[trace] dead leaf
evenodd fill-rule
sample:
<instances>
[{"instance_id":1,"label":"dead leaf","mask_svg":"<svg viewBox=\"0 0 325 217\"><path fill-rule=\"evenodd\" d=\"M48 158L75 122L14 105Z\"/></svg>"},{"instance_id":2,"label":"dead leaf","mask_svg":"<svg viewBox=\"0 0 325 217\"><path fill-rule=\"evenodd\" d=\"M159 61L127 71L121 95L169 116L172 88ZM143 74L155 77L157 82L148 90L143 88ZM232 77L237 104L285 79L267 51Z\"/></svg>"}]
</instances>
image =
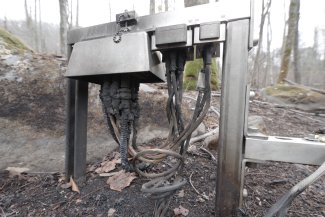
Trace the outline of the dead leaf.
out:
<instances>
[{"instance_id":1,"label":"dead leaf","mask_svg":"<svg viewBox=\"0 0 325 217\"><path fill-rule=\"evenodd\" d=\"M95 171L96 169L96 165L93 165L89 167L88 171L91 172Z\"/></svg>"},{"instance_id":2,"label":"dead leaf","mask_svg":"<svg viewBox=\"0 0 325 217\"><path fill-rule=\"evenodd\" d=\"M67 183L61 184L60 187L64 189L67 189L71 187L71 182L69 182Z\"/></svg>"},{"instance_id":3,"label":"dead leaf","mask_svg":"<svg viewBox=\"0 0 325 217\"><path fill-rule=\"evenodd\" d=\"M70 181L72 189L72 191L76 192L80 194L80 191L76 183L75 182L72 177L70 177Z\"/></svg>"},{"instance_id":4,"label":"dead leaf","mask_svg":"<svg viewBox=\"0 0 325 217\"><path fill-rule=\"evenodd\" d=\"M116 168L116 164L120 164L122 160L118 159L115 158L109 161L104 161L102 162L100 167L95 170L95 172L100 174L101 173L106 173L111 171L115 169Z\"/></svg>"},{"instance_id":5,"label":"dead leaf","mask_svg":"<svg viewBox=\"0 0 325 217\"><path fill-rule=\"evenodd\" d=\"M180 205L179 207L174 209L174 212L175 216L184 215L182 216L187 216L189 214L189 210L185 208Z\"/></svg>"},{"instance_id":6,"label":"dead leaf","mask_svg":"<svg viewBox=\"0 0 325 217\"><path fill-rule=\"evenodd\" d=\"M76 204L78 204L82 202L82 200L81 199L77 199L76 202Z\"/></svg>"},{"instance_id":7,"label":"dead leaf","mask_svg":"<svg viewBox=\"0 0 325 217\"><path fill-rule=\"evenodd\" d=\"M184 196L184 190L180 190L178 194L178 197L183 198Z\"/></svg>"},{"instance_id":8,"label":"dead leaf","mask_svg":"<svg viewBox=\"0 0 325 217\"><path fill-rule=\"evenodd\" d=\"M110 208L108 211L108 215L106 216L111 217L113 217L115 212L117 211L113 208Z\"/></svg>"},{"instance_id":9,"label":"dead leaf","mask_svg":"<svg viewBox=\"0 0 325 217\"><path fill-rule=\"evenodd\" d=\"M20 176L21 174L22 173L30 170L29 168L17 167L7 167L5 170L9 171L9 174L11 177L16 176Z\"/></svg>"},{"instance_id":10,"label":"dead leaf","mask_svg":"<svg viewBox=\"0 0 325 217\"><path fill-rule=\"evenodd\" d=\"M124 188L128 187L132 181L136 178L136 174L134 173L126 172L123 170L120 171L111 177L107 180L107 183L110 187L110 189L121 192Z\"/></svg>"},{"instance_id":11,"label":"dead leaf","mask_svg":"<svg viewBox=\"0 0 325 217\"><path fill-rule=\"evenodd\" d=\"M110 177L118 173L119 172L111 172L109 173L100 173L99 176L104 177Z\"/></svg>"}]
</instances>

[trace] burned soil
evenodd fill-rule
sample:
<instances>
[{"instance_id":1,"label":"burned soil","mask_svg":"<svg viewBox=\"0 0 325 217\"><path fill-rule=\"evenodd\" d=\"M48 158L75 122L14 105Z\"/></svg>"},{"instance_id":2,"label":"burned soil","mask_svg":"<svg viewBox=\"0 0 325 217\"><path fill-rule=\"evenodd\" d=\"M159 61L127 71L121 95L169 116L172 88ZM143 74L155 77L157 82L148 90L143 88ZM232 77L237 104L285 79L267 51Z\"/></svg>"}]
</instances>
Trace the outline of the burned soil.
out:
<instances>
[{"instance_id":1,"label":"burned soil","mask_svg":"<svg viewBox=\"0 0 325 217\"><path fill-rule=\"evenodd\" d=\"M64 174L57 173L53 174L22 174L13 177L3 171L0 175L0 210L3 216L107 216L110 209L116 210L113 216L151 216L154 208L154 201L147 195L141 192L141 185L149 180L141 177L136 178L131 185L120 192L111 190L107 183L107 177L101 177L92 170L87 173L87 179L85 185L79 186L80 194L69 189L62 188ZM241 210L242 216L263 216L270 207L287 191L295 184L313 172L317 167L294 164L270 162L253 167L246 167L245 187L248 193L244 200L244 205ZM196 143L193 150L187 154L183 174L192 184L187 184L182 190L175 193L169 206L168 216L174 216L174 209L181 206L189 211L188 216L215 216L215 192L217 163L205 152L201 151L202 143ZM292 109L275 106L271 104L256 100L251 102L250 115L260 115L265 122L266 132L271 135L294 136L303 137L315 131L324 124L324 117L306 113ZM288 212L288 216L325 216L325 178L321 178L295 199ZM216 113L210 112L205 120L206 125L210 124L210 129L218 124ZM219 101L218 97L214 97L213 106L218 109ZM193 104L192 100L184 98L189 108ZM89 168L95 167L101 162L90 162ZM209 150L217 159L218 155L215 150ZM113 171L118 171L122 168L118 167Z\"/></svg>"}]
</instances>

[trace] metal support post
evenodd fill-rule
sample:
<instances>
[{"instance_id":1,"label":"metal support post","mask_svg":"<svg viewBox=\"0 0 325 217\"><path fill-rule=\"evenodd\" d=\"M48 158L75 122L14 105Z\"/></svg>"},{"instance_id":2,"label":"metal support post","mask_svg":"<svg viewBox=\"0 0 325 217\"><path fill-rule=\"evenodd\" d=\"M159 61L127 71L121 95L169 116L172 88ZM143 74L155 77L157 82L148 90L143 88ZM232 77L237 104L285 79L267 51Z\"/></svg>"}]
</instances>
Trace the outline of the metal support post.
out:
<instances>
[{"instance_id":1,"label":"metal support post","mask_svg":"<svg viewBox=\"0 0 325 217\"><path fill-rule=\"evenodd\" d=\"M242 161L245 123L246 101L247 77L248 44L249 26L249 19L228 22L227 27L226 40L224 48L223 67L222 85L219 142L219 157L217 178L216 199L216 215L221 217L236 216L238 211L241 185L241 165Z\"/></svg>"},{"instance_id":2,"label":"metal support post","mask_svg":"<svg viewBox=\"0 0 325 217\"><path fill-rule=\"evenodd\" d=\"M75 82L77 82L73 79L67 78L67 82L66 103L65 107L66 111L66 120L65 133L66 137L65 144L66 148L65 153L65 165L66 179L68 180L70 176L74 175L73 174L74 162L74 140L75 118ZM68 45L68 50L67 55L68 59L70 58L72 47L71 45Z\"/></svg>"},{"instance_id":3,"label":"metal support post","mask_svg":"<svg viewBox=\"0 0 325 217\"><path fill-rule=\"evenodd\" d=\"M74 148L74 177L77 181L82 182L85 180L86 168L86 164L87 142L87 124L88 102L88 82L80 80L76 80L76 87L75 110L75 115Z\"/></svg>"}]
</instances>

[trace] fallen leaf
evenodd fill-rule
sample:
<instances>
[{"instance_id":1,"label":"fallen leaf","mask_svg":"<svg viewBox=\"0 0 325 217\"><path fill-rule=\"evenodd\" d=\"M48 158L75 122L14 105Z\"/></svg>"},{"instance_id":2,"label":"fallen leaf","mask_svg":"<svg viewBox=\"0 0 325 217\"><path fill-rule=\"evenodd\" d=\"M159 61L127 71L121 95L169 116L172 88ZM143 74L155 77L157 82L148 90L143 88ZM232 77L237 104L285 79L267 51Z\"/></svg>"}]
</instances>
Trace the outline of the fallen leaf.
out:
<instances>
[{"instance_id":1,"label":"fallen leaf","mask_svg":"<svg viewBox=\"0 0 325 217\"><path fill-rule=\"evenodd\" d=\"M76 183L75 182L72 177L70 177L70 181L72 189L72 191L76 192L80 194L80 191Z\"/></svg>"},{"instance_id":2,"label":"fallen leaf","mask_svg":"<svg viewBox=\"0 0 325 217\"><path fill-rule=\"evenodd\" d=\"M82 202L82 200L81 199L77 199L76 202L76 204L78 204Z\"/></svg>"},{"instance_id":3,"label":"fallen leaf","mask_svg":"<svg viewBox=\"0 0 325 217\"><path fill-rule=\"evenodd\" d=\"M88 171L91 172L95 171L96 169L96 165L93 165L89 167Z\"/></svg>"},{"instance_id":4,"label":"fallen leaf","mask_svg":"<svg viewBox=\"0 0 325 217\"><path fill-rule=\"evenodd\" d=\"M106 173L111 171L115 169L116 168L116 164L120 164L122 160L118 159L115 158L109 161L104 161L100 164L102 165L96 169L95 172L99 174L102 173Z\"/></svg>"},{"instance_id":5,"label":"fallen leaf","mask_svg":"<svg viewBox=\"0 0 325 217\"><path fill-rule=\"evenodd\" d=\"M119 172L111 172L109 173L100 173L99 176L104 177L110 177L118 173Z\"/></svg>"},{"instance_id":6,"label":"fallen leaf","mask_svg":"<svg viewBox=\"0 0 325 217\"><path fill-rule=\"evenodd\" d=\"M71 183L69 182L67 183L61 184L60 187L64 189L67 189L71 187Z\"/></svg>"},{"instance_id":7,"label":"fallen leaf","mask_svg":"<svg viewBox=\"0 0 325 217\"><path fill-rule=\"evenodd\" d=\"M136 178L136 174L135 173L125 172L123 169L115 174L107 180L107 183L110 187L110 189L121 192L124 188L128 187L132 181Z\"/></svg>"},{"instance_id":8,"label":"fallen leaf","mask_svg":"<svg viewBox=\"0 0 325 217\"><path fill-rule=\"evenodd\" d=\"M175 216L184 215L182 216L187 216L189 214L189 210L185 208L180 205L179 207L174 209L174 212Z\"/></svg>"},{"instance_id":9,"label":"fallen leaf","mask_svg":"<svg viewBox=\"0 0 325 217\"><path fill-rule=\"evenodd\" d=\"M21 174L22 173L30 170L29 168L17 167L7 167L5 170L9 171L9 174L11 177L16 176L20 176Z\"/></svg>"},{"instance_id":10,"label":"fallen leaf","mask_svg":"<svg viewBox=\"0 0 325 217\"><path fill-rule=\"evenodd\" d=\"M180 190L178 194L178 197L183 198L184 196L184 190Z\"/></svg>"},{"instance_id":11,"label":"fallen leaf","mask_svg":"<svg viewBox=\"0 0 325 217\"><path fill-rule=\"evenodd\" d=\"M111 217L113 217L115 212L117 211L113 208L110 208L108 211L108 215L106 216Z\"/></svg>"}]
</instances>

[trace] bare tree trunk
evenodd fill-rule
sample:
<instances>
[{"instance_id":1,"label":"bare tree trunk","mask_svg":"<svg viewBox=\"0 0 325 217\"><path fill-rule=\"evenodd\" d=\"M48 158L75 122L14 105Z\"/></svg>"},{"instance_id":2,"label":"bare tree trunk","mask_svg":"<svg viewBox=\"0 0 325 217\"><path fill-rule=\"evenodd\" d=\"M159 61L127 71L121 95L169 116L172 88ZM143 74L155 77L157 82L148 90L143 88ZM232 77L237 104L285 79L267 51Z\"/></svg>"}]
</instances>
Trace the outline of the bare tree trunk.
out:
<instances>
[{"instance_id":1,"label":"bare tree trunk","mask_svg":"<svg viewBox=\"0 0 325 217\"><path fill-rule=\"evenodd\" d=\"M280 71L278 78L277 83L283 83L287 76L289 68L290 57L294 43L296 20L298 17L299 12L298 9L298 1L300 0L291 0L289 8L288 29L288 33L287 33L282 56Z\"/></svg>"},{"instance_id":2,"label":"bare tree trunk","mask_svg":"<svg viewBox=\"0 0 325 217\"><path fill-rule=\"evenodd\" d=\"M67 0L59 0L60 10L60 50L62 55L66 55L67 40L66 39L68 23L68 19L67 8L68 5Z\"/></svg>"},{"instance_id":3,"label":"bare tree trunk","mask_svg":"<svg viewBox=\"0 0 325 217\"><path fill-rule=\"evenodd\" d=\"M73 4L72 0L70 0L69 10L70 16L70 20L68 21L69 23L69 29L71 29L73 25Z\"/></svg>"},{"instance_id":4,"label":"bare tree trunk","mask_svg":"<svg viewBox=\"0 0 325 217\"><path fill-rule=\"evenodd\" d=\"M7 17L5 15L3 23L4 27L4 29L8 30L8 28L7 24L8 26L7 21Z\"/></svg>"},{"instance_id":5,"label":"bare tree trunk","mask_svg":"<svg viewBox=\"0 0 325 217\"><path fill-rule=\"evenodd\" d=\"M25 0L24 8L25 8L26 23L28 28L31 29L32 25L32 19L29 11L28 10L27 0Z\"/></svg>"},{"instance_id":6,"label":"bare tree trunk","mask_svg":"<svg viewBox=\"0 0 325 217\"><path fill-rule=\"evenodd\" d=\"M155 14L155 0L150 0L150 14Z\"/></svg>"},{"instance_id":7,"label":"bare tree trunk","mask_svg":"<svg viewBox=\"0 0 325 217\"><path fill-rule=\"evenodd\" d=\"M35 50L38 51L39 51L39 44L38 31L37 16L37 0L35 0L34 3L34 23L33 27L34 37Z\"/></svg>"},{"instance_id":8,"label":"bare tree trunk","mask_svg":"<svg viewBox=\"0 0 325 217\"><path fill-rule=\"evenodd\" d=\"M79 0L77 0L76 11L76 27L80 26L79 25Z\"/></svg>"},{"instance_id":9,"label":"bare tree trunk","mask_svg":"<svg viewBox=\"0 0 325 217\"><path fill-rule=\"evenodd\" d=\"M271 5L272 0L267 0L267 2L266 2L263 0L262 5L262 10L260 27L259 34L259 41L258 45L254 62L253 72L252 79L252 85L259 88L259 76L261 72L259 71L261 70L259 66L260 66L260 56L262 45L263 40L263 36L265 20L269 12Z\"/></svg>"},{"instance_id":10,"label":"bare tree trunk","mask_svg":"<svg viewBox=\"0 0 325 217\"><path fill-rule=\"evenodd\" d=\"M109 0L109 17L110 15L109 20L111 23L111 0Z\"/></svg>"},{"instance_id":11,"label":"bare tree trunk","mask_svg":"<svg viewBox=\"0 0 325 217\"><path fill-rule=\"evenodd\" d=\"M168 5L169 0L164 0L165 10L166 11L168 11L169 10Z\"/></svg>"},{"instance_id":12,"label":"bare tree trunk","mask_svg":"<svg viewBox=\"0 0 325 217\"><path fill-rule=\"evenodd\" d=\"M266 70L264 78L264 80L263 84L265 88L268 84L267 79L270 78L270 82L272 86L273 84L273 80L272 75L273 77L271 70L272 70L272 66L271 51L272 33L270 18L270 13L268 13L267 18L267 59Z\"/></svg>"},{"instance_id":13,"label":"bare tree trunk","mask_svg":"<svg viewBox=\"0 0 325 217\"><path fill-rule=\"evenodd\" d=\"M40 0L38 0L39 10L39 33L40 47L40 51L43 52L45 51L45 40L43 36L42 22L41 13L41 5Z\"/></svg>"},{"instance_id":14,"label":"bare tree trunk","mask_svg":"<svg viewBox=\"0 0 325 217\"><path fill-rule=\"evenodd\" d=\"M295 24L295 30L294 41L294 45L293 52L294 50L293 57L293 62L294 74L294 78L295 82L301 84L301 73L299 64L300 64L299 46L299 27L300 9L300 0L298 0L297 3L297 16Z\"/></svg>"},{"instance_id":15,"label":"bare tree trunk","mask_svg":"<svg viewBox=\"0 0 325 217\"><path fill-rule=\"evenodd\" d=\"M184 0L184 3L185 7L189 7L203 4L209 3L209 0Z\"/></svg>"}]
</instances>

